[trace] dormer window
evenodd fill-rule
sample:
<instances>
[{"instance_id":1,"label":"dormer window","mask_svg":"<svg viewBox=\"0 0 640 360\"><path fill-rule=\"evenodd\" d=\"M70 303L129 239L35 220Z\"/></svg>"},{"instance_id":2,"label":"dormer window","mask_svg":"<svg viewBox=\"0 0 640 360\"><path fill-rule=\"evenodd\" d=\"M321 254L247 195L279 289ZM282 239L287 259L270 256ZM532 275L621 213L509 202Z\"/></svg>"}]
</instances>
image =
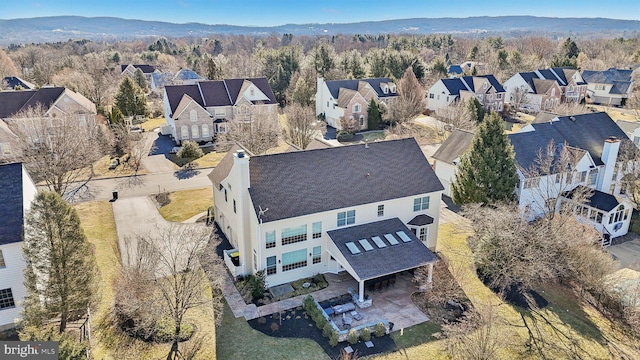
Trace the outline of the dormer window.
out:
<instances>
[{"instance_id":1,"label":"dormer window","mask_svg":"<svg viewBox=\"0 0 640 360\"><path fill-rule=\"evenodd\" d=\"M397 89L395 84L391 84L389 88L391 93L396 93Z\"/></svg>"},{"instance_id":2,"label":"dormer window","mask_svg":"<svg viewBox=\"0 0 640 360\"><path fill-rule=\"evenodd\" d=\"M384 94L388 94L389 90L389 88L387 84L382 84L381 87Z\"/></svg>"}]
</instances>

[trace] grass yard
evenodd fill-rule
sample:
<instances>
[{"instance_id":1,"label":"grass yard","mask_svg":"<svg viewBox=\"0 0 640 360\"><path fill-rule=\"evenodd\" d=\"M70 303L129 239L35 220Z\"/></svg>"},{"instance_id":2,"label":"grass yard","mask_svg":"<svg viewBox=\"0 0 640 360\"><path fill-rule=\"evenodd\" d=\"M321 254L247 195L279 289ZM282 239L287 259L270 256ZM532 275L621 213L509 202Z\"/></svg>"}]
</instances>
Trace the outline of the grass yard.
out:
<instances>
[{"instance_id":1,"label":"grass yard","mask_svg":"<svg viewBox=\"0 0 640 360\"><path fill-rule=\"evenodd\" d=\"M593 108L599 111L603 111L607 113L612 119L616 121L620 120L629 121L637 121L636 117L633 115L631 110L618 109L613 107L609 107L596 105L588 105L589 108Z\"/></svg>"},{"instance_id":2,"label":"grass yard","mask_svg":"<svg viewBox=\"0 0 640 360\"><path fill-rule=\"evenodd\" d=\"M139 126L146 131L151 131L164 125L166 125L166 121L164 117L157 117L159 118L154 118L150 119L145 122L144 122L137 126Z\"/></svg>"},{"instance_id":3,"label":"grass yard","mask_svg":"<svg viewBox=\"0 0 640 360\"><path fill-rule=\"evenodd\" d=\"M290 359L293 360L328 360L329 358L321 347L315 342L309 339L302 338L298 339L269 337L250 327L244 317L235 318L225 301L224 310L224 314L221 323L217 329L216 335L217 353L218 359L233 360L273 359L284 360Z\"/></svg>"},{"instance_id":4,"label":"grass yard","mask_svg":"<svg viewBox=\"0 0 640 360\"><path fill-rule=\"evenodd\" d=\"M399 349L404 349L427 343L435 340L434 334L441 332L441 326L438 324L430 322L426 322L404 329L402 336L399 330L390 334Z\"/></svg>"},{"instance_id":5,"label":"grass yard","mask_svg":"<svg viewBox=\"0 0 640 360\"><path fill-rule=\"evenodd\" d=\"M211 206L213 205L213 194L211 188L205 188L201 189L197 189L177 191L170 194L169 199L171 200L169 204L160 208L159 211L162 216L168 221L177 222L181 222L207 210Z\"/></svg>"},{"instance_id":6,"label":"grass yard","mask_svg":"<svg viewBox=\"0 0 640 360\"><path fill-rule=\"evenodd\" d=\"M88 240L94 247L94 252L99 273L100 300L92 314L92 345L91 354L93 359L161 359L165 358L172 344L160 344L146 343L131 339L114 330L111 318L111 310L114 297L113 284L120 270L120 254L118 248L117 233L111 205L108 201L82 203L75 206L80 217L81 223ZM213 319L206 311L195 310L187 315L186 321L195 324L197 331L194 337L202 336L205 340L201 349L196 359L216 359L215 330ZM184 342L179 345L187 347L193 344L191 340Z\"/></svg>"},{"instance_id":7,"label":"grass yard","mask_svg":"<svg viewBox=\"0 0 640 360\"><path fill-rule=\"evenodd\" d=\"M383 140L385 139L385 135L384 130L381 130L377 131L368 131L360 134L363 136L362 142L373 142L379 140Z\"/></svg>"},{"instance_id":8,"label":"grass yard","mask_svg":"<svg viewBox=\"0 0 640 360\"><path fill-rule=\"evenodd\" d=\"M198 168L214 167L218 165L218 164L226 154L227 153L212 152L206 154L202 157L194 161Z\"/></svg>"}]
</instances>

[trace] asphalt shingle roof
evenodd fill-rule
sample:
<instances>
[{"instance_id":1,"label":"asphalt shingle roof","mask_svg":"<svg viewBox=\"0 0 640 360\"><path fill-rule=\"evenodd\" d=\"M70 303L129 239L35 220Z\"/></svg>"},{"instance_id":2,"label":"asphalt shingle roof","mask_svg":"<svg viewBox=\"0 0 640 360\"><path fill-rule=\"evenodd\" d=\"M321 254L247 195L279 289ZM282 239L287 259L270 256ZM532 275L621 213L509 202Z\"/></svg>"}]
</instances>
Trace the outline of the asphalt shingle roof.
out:
<instances>
[{"instance_id":1,"label":"asphalt shingle roof","mask_svg":"<svg viewBox=\"0 0 640 360\"><path fill-rule=\"evenodd\" d=\"M6 82L9 88L14 89L19 86L24 90L28 90L33 89L37 86L29 82L18 77L9 76L4 78L3 81Z\"/></svg>"},{"instance_id":2,"label":"asphalt shingle roof","mask_svg":"<svg viewBox=\"0 0 640 360\"><path fill-rule=\"evenodd\" d=\"M585 205L607 212L609 212L618 206L619 202L616 197L610 194L600 191L592 189L589 189L581 185L562 195L567 198L572 199L575 193L582 194L592 192L590 197L585 201Z\"/></svg>"},{"instance_id":3,"label":"asphalt shingle roof","mask_svg":"<svg viewBox=\"0 0 640 360\"><path fill-rule=\"evenodd\" d=\"M49 87L36 90L6 91L0 91L0 118L9 118L21 111L30 108L34 108L40 105L47 111L66 89L62 87Z\"/></svg>"},{"instance_id":4,"label":"asphalt shingle roof","mask_svg":"<svg viewBox=\"0 0 640 360\"><path fill-rule=\"evenodd\" d=\"M436 261L436 256L397 218L385 220L326 232L361 280L367 280L415 268ZM352 254L345 244L352 241L361 252L357 254ZM367 252L358 242L362 239L366 239L374 249ZM370 239L377 235L387 246L380 248ZM399 242L395 245L391 245L383 235L390 234ZM412 241L404 242L396 233L402 230Z\"/></svg>"},{"instance_id":5,"label":"asphalt shingle roof","mask_svg":"<svg viewBox=\"0 0 640 360\"><path fill-rule=\"evenodd\" d=\"M611 94L626 94L632 82L632 74L633 70L627 69L621 69L611 68L603 71L583 70L582 75L583 79L588 83L608 84L613 85L610 91Z\"/></svg>"},{"instance_id":6,"label":"asphalt shingle roof","mask_svg":"<svg viewBox=\"0 0 640 360\"><path fill-rule=\"evenodd\" d=\"M445 86L451 95L459 95L461 89L462 90L467 90L467 88L464 84L461 79L457 78L453 78L455 79L441 79L442 82Z\"/></svg>"},{"instance_id":7,"label":"asphalt shingle roof","mask_svg":"<svg viewBox=\"0 0 640 360\"><path fill-rule=\"evenodd\" d=\"M262 217L263 222L274 221L327 211L439 191L444 189L414 138L370 143L366 146L361 144L348 146L251 157L249 162L251 186L249 191L256 214L262 209L270 208Z\"/></svg>"},{"instance_id":8,"label":"asphalt shingle roof","mask_svg":"<svg viewBox=\"0 0 640 360\"><path fill-rule=\"evenodd\" d=\"M204 103L199 91L197 83L193 85L187 85L165 86L165 90L167 97L171 109L171 113L174 114L177 107L185 94L189 95L194 101L196 101L199 105L204 107Z\"/></svg>"},{"instance_id":9,"label":"asphalt shingle roof","mask_svg":"<svg viewBox=\"0 0 640 360\"><path fill-rule=\"evenodd\" d=\"M132 66L137 69L139 69L145 74L153 73L155 71L155 67L151 65L145 64L133 64ZM129 64L122 64L121 67L121 72L125 70Z\"/></svg>"},{"instance_id":10,"label":"asphalt shingle roof","mask_svg":"<svg viewBox=\"0 0 640 360\"><path fill-rule=\"evenodd\" d=\"M455 129L451 134L432 156L436 160L452 164L454 160L462 156L465 151L470 148L474 136L473 132L460 129Z\"/></svg>"},{"instance_id":11,"label":"asphalt shingle roof","mask_svg":"<svg viewBox=\"0 0 640 360\"><path fill-rule=\"evenodd\" d=\"M417 227L428 225L433 223L434 222L434 218L428 215L424 214L420 214L420 215L415 216L412 220L408 222L408 225L419 226Z\"/></svg>"},{"instance_id":12,"label":"asphalt shingle roof","mask_svg":"<svg viewBox=\"0 0 640 360\"><path fill-rule=\"evenodd\" d=\"M338 99L339 95L340 88L343 88L358 91L359 87L359 82L362 81L369 83L376 93L379 98L394 96L398 94L389 92L385 94L380 87L380 83L392 83L393 81L389 78L371 78L369 79L338 80L325 81L326 86L334 99Z\"/></svg>"},{"instance_id":13,"label":"asphalt shingle roof","mask_svg":"<svg viewBox=\"0 0 640 360\"><path fill-rule=\"evenodd\" d=\"M23 205L22 172L22 163L14 163L8 164L0 165L0 215L0 245L4 245L22 241L24 215Z\"/></svg>"},{"instance_id":14,"label":"asphalt shingle roof","mask_svg":"<svg viewBox=\"0 0 640 360\"><path fill-rule=\"evenodd\" d=\"M508 135L514 149L516 162L522 169L528 169L535 163L539 149L545 148L552 138L557 146L566 142L570 146L588 151L597 165L603 165L601 160L604 141L612 136L624 141L629 139L625 132L604 112L598 112L571 116L576 120L571 120L571 117L565 116L558 117L558 121L530 124L536 131L519 133Z\"/></svg>"}]
</instances>

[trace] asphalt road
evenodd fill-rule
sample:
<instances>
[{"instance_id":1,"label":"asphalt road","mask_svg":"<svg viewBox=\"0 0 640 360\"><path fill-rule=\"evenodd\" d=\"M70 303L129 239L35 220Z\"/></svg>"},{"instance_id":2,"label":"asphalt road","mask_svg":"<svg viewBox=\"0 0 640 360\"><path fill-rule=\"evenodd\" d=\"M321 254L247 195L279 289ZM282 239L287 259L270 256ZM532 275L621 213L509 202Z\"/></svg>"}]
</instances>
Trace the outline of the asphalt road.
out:
<instances>
[{"instance_id":1,"label":"asphalt road","mask_svg":"<svg viewBox=\"0 0 640 360\"><path fill-rule=\"evenodd\" d=\"M65 195L65 199L72 203L101 200L107 200L112 199L112 192L117 191L119 199L145 196L165 191L173 192L179 190L184 190L208 187L211 187L211 183L207 176L211 172L212 168L201 168L203 169L185 170L179 170L171 172L160 173L116 178L92 180L86 184L80 183L75 183Z\"/></svg>"}]
</instances>

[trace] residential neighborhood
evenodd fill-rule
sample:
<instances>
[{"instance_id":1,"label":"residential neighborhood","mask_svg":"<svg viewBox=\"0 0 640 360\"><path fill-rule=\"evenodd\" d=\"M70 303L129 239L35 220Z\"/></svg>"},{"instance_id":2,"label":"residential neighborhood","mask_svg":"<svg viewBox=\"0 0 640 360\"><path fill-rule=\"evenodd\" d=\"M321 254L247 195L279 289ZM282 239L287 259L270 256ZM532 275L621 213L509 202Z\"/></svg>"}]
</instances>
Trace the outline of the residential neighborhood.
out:
<instances>
[{"instance_id":1,"label":"residential neighborhood","mask_svg":"<svg viewBox=\"0 0 640 360\"><path fill-rule=\"evenodd\" d=\"M68 41L51 42L34 33L32 42L5 43L0 33L0 221L0 351L15 357L22 348L52 344L60 359L431 359L640 359L640 38L611 24L628 20L590 17L573 8L584 26L552 29L549 18L539 17L536 29L492 31L449 25L446 31L418 21L429 14L416 10L400 31L381 21L348 19L349 30L335 31L340 12L333 12L336 21L312 24L314 36L256 23L247 34L239 24L202 32L195 22L189 36L151 35L165 24L150 16L130 38L104 33L95 39L88 30L73 30ZM275 22L300 22L305 12L294 10L300 20L278 16ZM173 13L194 12L200 5L185 5ZM379 35L366 31L367 21L379 25ZM480 5L461 4L484 16ZM69 29L84 28L69 16ZM610 31L601 31L597 21L607 21ZM371 3L372 10L398 5ZM268 16L264 4L250 3ZM217 2L210 7L229 16ZM512 17L505 14L494 19L506 22ZM160 0L158 12L170 6Z\"/></svg>"}]
</instances>

